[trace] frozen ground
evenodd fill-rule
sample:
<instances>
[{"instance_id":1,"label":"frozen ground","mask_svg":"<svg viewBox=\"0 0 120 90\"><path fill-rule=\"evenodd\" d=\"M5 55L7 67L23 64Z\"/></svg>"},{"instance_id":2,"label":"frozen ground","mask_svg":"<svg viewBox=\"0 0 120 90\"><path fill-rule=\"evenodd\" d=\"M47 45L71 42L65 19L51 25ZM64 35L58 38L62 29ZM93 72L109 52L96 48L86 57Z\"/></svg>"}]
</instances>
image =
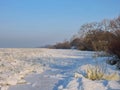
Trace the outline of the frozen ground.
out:
<instances>
[{"instance_id":1,"label":"frozen ground","mask_svg":"<svg viewBox=\"0 0 120 90\"><path fill-rule=\"evenodd\" d=\"M105 60L108 59L101 54L103 53L99 53L103 56L97 58L95 52L82 51L72 50L65 50L45 49L41 49L35 48L37 49L0 49L0 90L120 90L120 81L110 80L111 81L105 80L97 80L93 81L88 79L84 77L85 71L88 65L89 64L94 65L96 62L97 59L98 63L105 63ZM116 70L114 66L107 65L107 70L110 72L115 72L120 73L120 72Z\"/></svg>"}]
</instances>

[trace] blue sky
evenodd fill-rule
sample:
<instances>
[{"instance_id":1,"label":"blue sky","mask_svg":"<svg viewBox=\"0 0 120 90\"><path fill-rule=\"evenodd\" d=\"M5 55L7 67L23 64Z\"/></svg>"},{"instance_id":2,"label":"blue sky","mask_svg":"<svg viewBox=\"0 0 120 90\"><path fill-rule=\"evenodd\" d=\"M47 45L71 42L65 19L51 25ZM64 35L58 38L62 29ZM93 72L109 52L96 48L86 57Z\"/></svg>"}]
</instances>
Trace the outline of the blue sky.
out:
<instances>
[{"instance_id":1,"label":"blue sky","mask_svg":"<svg viewBox=\"0 0 120 90\"><path fill-rule=\"evenodd\" d=\"M106 18L107 19L111 19L117 17L120 13L120 0L0 0L0 46L1 48L8 47L8 48L13 47L37 47L49 44L53 44L61 41L68 40L75 34L79 31L81 25L85 23L97 21L100 21Z\"/></svg>"}]
</instances>

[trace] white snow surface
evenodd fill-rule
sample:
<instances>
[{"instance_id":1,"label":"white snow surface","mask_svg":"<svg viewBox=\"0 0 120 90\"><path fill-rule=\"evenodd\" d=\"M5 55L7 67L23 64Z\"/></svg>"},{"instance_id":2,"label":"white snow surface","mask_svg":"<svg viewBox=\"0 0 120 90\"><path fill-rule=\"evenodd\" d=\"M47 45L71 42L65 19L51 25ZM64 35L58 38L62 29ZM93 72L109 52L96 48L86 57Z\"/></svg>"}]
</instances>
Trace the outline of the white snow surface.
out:
<instances>
[{"instance_id":1,"label":"white snow surface","mask_svg":"<svg viewBox=\"0 0 120 90\"><path fill-rule=\"evenodd\" d=\"M120 81L104 80L92 80L85 78L84 74L86 69L88 65L95 65L97 59L98 62L106 63L106 59L109 58L104 56L103 52L99 52L101 55L101 57L95 56L97 52L86 51L70 50L55 49L35 48L7 48L5 49L1 48L0 51L0 90L120 90ZM110 72L116 72L120 74L119 70L116 70L114 66L107 65L107 70Z\"/></svg>"}]
</instances>

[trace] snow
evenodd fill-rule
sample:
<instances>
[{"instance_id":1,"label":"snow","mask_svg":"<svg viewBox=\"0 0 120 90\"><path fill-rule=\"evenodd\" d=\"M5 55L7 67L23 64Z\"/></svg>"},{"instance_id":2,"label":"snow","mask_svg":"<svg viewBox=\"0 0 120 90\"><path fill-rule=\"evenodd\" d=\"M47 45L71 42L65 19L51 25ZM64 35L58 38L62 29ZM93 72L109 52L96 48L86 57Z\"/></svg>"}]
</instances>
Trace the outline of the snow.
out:
<instances>
[{"instance_id":1,"label":"snow","mask_svg":"<svg viewBox=\"0 0 120 90\"><path fill-rule=\"evenodd\" d=\"M14 48L10 48L2 49L1 47L0 52L0 90L120 90L120 80L115 79L111 80L91 80L85 77L85 72L88 67L88 65L96 65L96 60L98 64L102 62L102 63L106 64L106 60L109 58L104 55L106 53L102 52L94 52L88 51L68 50L62 50L39 48ZM118 76L116 77L118 78L120 74L119 70L116 70L115 66L113 66L107 65L107 70L108 74L111 72L116 72Z\"/></svg>"}]
</instances>

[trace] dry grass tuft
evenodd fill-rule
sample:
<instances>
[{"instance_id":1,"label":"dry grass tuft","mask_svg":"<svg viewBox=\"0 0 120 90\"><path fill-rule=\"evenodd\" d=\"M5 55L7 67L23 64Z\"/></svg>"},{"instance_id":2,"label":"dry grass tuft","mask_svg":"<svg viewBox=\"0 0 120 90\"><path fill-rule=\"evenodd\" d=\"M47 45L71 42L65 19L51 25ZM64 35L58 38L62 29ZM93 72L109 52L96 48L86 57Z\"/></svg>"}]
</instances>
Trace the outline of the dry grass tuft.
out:
<instances>
[{"instance_id":1,"label":"dry grass tuft","mask_svg":"<svg viewBox=\"0 0 120 90\"><path fill-rule=\"evenodd\" d=\"M89 79L94 80L98 80L102 79L102 78L104 75L104 69L99 67L100 66L94 66L88 65L86 72L86 77Z\"/></svg>"},{"instance_id":2,"label":"dry grass tuft","mask_svg":"<svg viewBox=\"0 0 120 90\"><path fill-rule=\"evenodd\" d=\"M115 81L120 80L120 75L116 72L107 74L106 71L106 67L104 65L100 65L96 66L88 65L86 72L86 78L93 80L117 80Z\"/></svg>"}]
</instances>

